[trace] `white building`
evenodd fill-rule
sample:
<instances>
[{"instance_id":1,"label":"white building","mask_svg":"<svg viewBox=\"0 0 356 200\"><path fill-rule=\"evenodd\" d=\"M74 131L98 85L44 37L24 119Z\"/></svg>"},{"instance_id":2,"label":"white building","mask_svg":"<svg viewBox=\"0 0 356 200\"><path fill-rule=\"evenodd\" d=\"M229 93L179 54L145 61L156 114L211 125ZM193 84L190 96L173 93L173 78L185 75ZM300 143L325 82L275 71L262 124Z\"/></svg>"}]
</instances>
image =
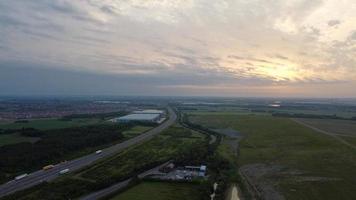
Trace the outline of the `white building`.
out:
<instances>
[{"instance_id":1,"label":"white building","mask_svg":"<svg viewBox=\"0 0 356 200\"><path fill-rule=\"evenodd\" d=\"M113 122L118 122L125 123L135 121L148 122L153 123L157 123L159 122L161 118L159 114L131 114L121 117L119 117L114 119Z\"/></svg>"},{"instance_id":2,"label":"white building","mask_svg":"<svg viewBox=\"0 0 356 200\"><path fill-rule=\"evenodd\" d=\"M165 120L165 112L161 110L142 110L138 111L135 111L130 114L121 117L115 118L109 121L115 122L124 123L135 121L145 122L156 123L160 123Z\"/></svg>"},{"instance_id":3,"label":"white building","mask_svg":"<svg viewBox=\"0 0 356 200\"><path fill-rule=\"evenodd\" d=\"M162 117L165 115L165 111L161 110L148 109L146 110L141 110L132 112L132 113L137 114L159 114L161 118Z\"/></svg>"}]
</instances>

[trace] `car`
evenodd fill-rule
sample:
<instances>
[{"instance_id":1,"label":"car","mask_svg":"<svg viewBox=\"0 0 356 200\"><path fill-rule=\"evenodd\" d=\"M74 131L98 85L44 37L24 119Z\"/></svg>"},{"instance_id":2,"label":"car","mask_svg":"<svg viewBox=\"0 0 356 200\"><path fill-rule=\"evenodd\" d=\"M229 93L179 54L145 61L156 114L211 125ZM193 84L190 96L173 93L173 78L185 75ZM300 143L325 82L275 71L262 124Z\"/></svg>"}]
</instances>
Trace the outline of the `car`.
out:
<instances>
[{"instance_id":1,"label":"car","mask_svg":"<svg viewBox=\"0 0 356 200\"><path fill-rule=\"evenodd\" d=\"M44 166L43 169L43 170L47 170L51 169L55 167L54 165L46 165L48 166Z\"/></svg>"},{"instance_id":2,"label":"car","mask_svg":"<svg viewBox=\"0 0 356 200\"><path fill-rule=\"evenodd\" d=\"M102 153L102 150L98 150L94 153L98 154Z\"/></svg>"}]
</instances>

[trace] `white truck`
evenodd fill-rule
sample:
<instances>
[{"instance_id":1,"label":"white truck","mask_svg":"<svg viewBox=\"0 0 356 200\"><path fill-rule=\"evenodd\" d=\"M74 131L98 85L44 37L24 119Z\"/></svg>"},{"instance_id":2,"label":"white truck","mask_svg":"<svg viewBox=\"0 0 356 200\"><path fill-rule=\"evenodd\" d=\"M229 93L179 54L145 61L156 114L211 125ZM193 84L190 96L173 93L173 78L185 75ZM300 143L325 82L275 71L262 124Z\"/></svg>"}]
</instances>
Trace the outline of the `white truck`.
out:
<instances>
[{"instance_id":1,"label":"white truck","mask_svg":"<svg viewBox=\"0 0 356 200\"><path fill-rule=\"evenodd\" d=\"M28 176L28 174L26 173L15 177L15 180L19 180Z\"/></svg>"},{"instance_id":2,"label":"white truck","mask_svg":"<svg viewBox=\"0 0 356 200\"><path fill-rule=\"evenodd\" d=\"M59 172L59 174L65 174L69 172L69 169L67 168L68 169L64 169Z\"/></svg>"}]
</instances>

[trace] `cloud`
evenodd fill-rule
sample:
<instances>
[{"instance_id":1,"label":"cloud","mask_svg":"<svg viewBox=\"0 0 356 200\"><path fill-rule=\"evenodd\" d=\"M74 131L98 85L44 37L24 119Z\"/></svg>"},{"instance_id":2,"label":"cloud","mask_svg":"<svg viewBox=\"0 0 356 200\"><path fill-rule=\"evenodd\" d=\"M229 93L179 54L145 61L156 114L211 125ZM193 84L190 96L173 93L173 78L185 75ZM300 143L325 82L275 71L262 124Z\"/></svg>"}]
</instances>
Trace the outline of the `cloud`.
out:
<instances>
[{"instance_id":1,"label":"cloud","mask_svg":"<svg viewBox=\"0 0 356 200\"><path fill-rule=\"evenodd\" d=\"M275 57L279 59L286 60L290 59L289 58L285 56L278 54L276 54Z\"/></svg>"},{"instance_id":2,"label":"cloud","mask_svg":"<svg viewBox=\"0 0 356 200\"><path fill-rule=\"evenodd\" d=\"M350 40L356 40L356 29L354 32L353 30L353 34L352 32L348 38Z\"/></svg>"},{"instance_id":3,"label":"cloud","mask_svg":"<svg viewBox=\"0 0 356 200\"><path fill-rule=\"evenodd\" d=\"M323 83L346 80L355 80L354 31L356 27L351 23L356 17L356 11L350 6L351 0L340 2L333 0L316 1L302 0L285 1L277 0L268 3L262 0L249 1L235 0L212 1L188 0L171 1L167 0L131 0L127 1L97 0L72 1L68 0L48 0L30 1L0 1L0 63L26 63L43 66L49 70L53 69L94 74L101 76L127 77L141 77L142 81L136 78L135 82L146 82L152 88L164 85L188 85L218 87L224 85L268 85L273 86L285 84L294 85L309 83L314 84L316 79Z\"/></svg>"},{"instance_id":4,"label":"cloud","mask_svg":"<svg viewBox=\"0 0 356 200\"><path fill-rule=\"evenodd\" d=\"M330 22L329 20L327 24L331 27L336 26L342 23L341 22L340 20L330 20Z\"/></svg>"}]
</instances>

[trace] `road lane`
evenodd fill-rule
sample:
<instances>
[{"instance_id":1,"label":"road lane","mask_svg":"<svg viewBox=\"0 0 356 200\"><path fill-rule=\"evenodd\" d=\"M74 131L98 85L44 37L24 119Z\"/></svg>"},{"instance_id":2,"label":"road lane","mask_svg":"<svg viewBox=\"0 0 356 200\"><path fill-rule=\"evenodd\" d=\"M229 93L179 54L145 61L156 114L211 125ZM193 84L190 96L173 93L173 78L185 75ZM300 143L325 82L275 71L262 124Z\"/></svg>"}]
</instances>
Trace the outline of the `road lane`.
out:
<instances>
[{"instance_id":1,"label":"road lane","mask_svg":"<svg viewBox=\"0 0 356 200\"><path fill-rule=\"evenodd\" d=\"M47 170L39 170L30 174L26 177L19 180L13 180L6 183L0 186L0 197L31 187L45 181L50 181L58 177L61 170L68 169L72 172L89 165L98 160L104 158L108 157L125 149L133 145L141 143L150 139L154 136L170 126L176 121L177 117L174 111L170 108L168 108L169 119L164 122L158 126L134 138L125 141L102 150L102 153L98 154L93 153L73 160L62 163L57 164L54 168Z\"/></svg>"}]
</instances>

